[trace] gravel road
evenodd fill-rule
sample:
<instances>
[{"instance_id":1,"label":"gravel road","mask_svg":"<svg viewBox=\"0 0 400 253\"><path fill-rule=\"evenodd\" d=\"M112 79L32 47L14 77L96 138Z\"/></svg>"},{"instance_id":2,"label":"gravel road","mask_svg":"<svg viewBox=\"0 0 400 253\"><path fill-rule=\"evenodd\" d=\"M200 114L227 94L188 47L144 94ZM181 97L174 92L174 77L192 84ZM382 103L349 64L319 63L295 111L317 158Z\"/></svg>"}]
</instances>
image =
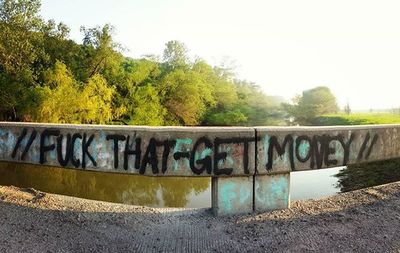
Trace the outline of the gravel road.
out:
<instances>
[{"instance_id":1,"label":"gravel road","mask_svg":"<svg viewBox=\"0 0 400 253\"><path fill-rule=\"evenodd\" d=\"M263 213L224 217L213 217L209 209L161 209L101 202L39 192L32 189L22 189L14 187L0 187L0 252L231 252L400 252L400 182L351 192L318 200L300 201L292 202L291 209Z\"/></svg>"}]
</instances>

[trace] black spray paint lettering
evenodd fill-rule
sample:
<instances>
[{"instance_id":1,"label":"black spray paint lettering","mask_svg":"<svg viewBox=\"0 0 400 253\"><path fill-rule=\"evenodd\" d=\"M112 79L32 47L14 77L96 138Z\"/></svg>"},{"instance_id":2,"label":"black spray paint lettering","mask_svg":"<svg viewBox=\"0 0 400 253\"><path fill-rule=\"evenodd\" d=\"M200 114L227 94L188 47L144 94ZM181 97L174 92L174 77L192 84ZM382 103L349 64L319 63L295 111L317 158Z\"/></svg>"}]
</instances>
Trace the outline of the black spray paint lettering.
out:
<instances>
[{"instance_id":1,"label":"black spray paint lettering","mask_svg":"<svg viewBox=\"0 0 400 253\"><path fill-rule=\"evenodd\" d=\"M85 169L86 167L86 157L88 157L93 165L94 165L96 168L97 164L95 160L88 150L94 138L94 136L93 134L88 137L86 133L84 133L82 143L82 168Z\"/></svg>"},{"instance_id":2,"label":"black spray paint lettering","mask_svg":"<svg viewBox=\"0 0 400 253\"><path fill-rule=\"evenodd\" d=\"M55 149L55 143L51 143L50 145L46 144L48 145L45 144L46 140L50 140L50 138L48 137L54 136L56 137L60 135L60 131L56 129L46 129L41 133L40 142L40 164L44 164L46 161L46 153Z\"/></svg>"},{"instance_id":3,"label":"black spray paint lettering","mask_svg":"<svg viewBox=\"0 0 400 253\"><path fill-rule=\"evenodd\" d=\"M73 166L77 168L81 166L84 170L87 165L86 158L90 158L89 159L95 168L97 163L92 155L89 151L89 147L90 147L94 139L94 135L93 134L88 137L86 133L83 134L83 136L79 133L74 133L72 136L68 133L66 136L65 149L65 153L63 156L63 143L64 137L61 133L57 138L57 157L58 161L61 166L67 166L70 160ZM82 153L81 160L76 158L74 150L76 150L75 146L78 139L82 140L81 141L81 155Z\"/></svg>"},{"instance_id":4,"label":"black spray paint lettering","mask_svg":"<svg viewBox=\"0 0 400 253\"><path fill-rule=\"evenodd\" d=\"M174 140L164 140L163 143L164 148L162 160L162 173L165 173L167 171L168 161L169 156L171 148L175 146L176 145L176 141Z\"/></svg>"},{"instance_id":5,"label":"black spray paint lettering","mask_svg":"<svg viewBox=\"0 0 400 253\"><path fill-rule=\"evenodd\" d=\"M57 160L60 166L65 167L70 163L77 168L81 167L85 170L88 159L96 168L97 162L89 151L89 149L94 139L94 134L88 135L85 133L73 133L61 134L60 130L50 128L43 131L40 135L40 144L39 148L40 160L40 164L46 164L46 153L56 150ZM177 160L184 158L189 160L190 167L193 173L199 175L203 173L219 175L229 175L233 173L233 168L219 168L220 161L224 161L228 156L227 152L216 151L213 156L209 155L202 157L196 157L196 153L201 146L205 149L209 149L212 154L214 149L219 150L220 145L229 144L234 144L243 145L243 169L245 174L249 174L249 143L256 141L252 138L229 138L227 139L215 138L214 143L206 137L200 137L195 143L190 151L183 152L179 151L173 154L174 159ZM130 141L131 137L116 134L106 136L106 140L113 142L114 164L114 168L118 170L119 164L119 147L120 142L125 141L125 148L123 152L124 158L123 169L129 170L129 156L135 156L135 163L134 168L139 170L139 174L145 174L147 166L150 165L153 174L158 174L159 170L158 166L159 160L157 153L157 148L162 147L162 166L161 171L164 175L168 168L168 160L170 156L171 150L176 144L176 140L169 140L159 141L152 137L141 160L142 151L141 147L142 139L133 137L134 141ZM21 147L21 145L28 135L28 130L24 128L17 140L16 144L11 155L14 159L18 151ZM25 159L30 147L37 136L37 131L33 130L22 152L21 160ZM76 157L75 153L77 145L80 145L81 151L81 157Z\"/></svg>"},{"instance_id":6,"label":"black spray paint lettering","mask_svg":"<svg viewBox=\"0 0 400 253\"><path fill-rule=\"evenodd\" d=\"M118 169L119 163L119 141L123 141L127 138L123 135L113 134L111 135L107 135L106 138L107 141L113 140L114 162L114 168L117 169Z\"/></svg>"},{"instance_id":7,"label":"black spray paint lettering","mask_svg":"<svg viewBox=\"0 0 400 253\"><path fill-rule=\"evenodd\" d=\"M286 150L286 146L289 142L289 157L292 170L294 170L294 166L293 147L293 137L290 135L286 135L282 144L282 145L279 144L278 139L275 135L270 138L268 150L268 161L266 165L266 169L268 170L272 170L273 166L273 154L275 148L279 156L281 157L285 154Z\"/></svg>"},{"instance_id":8,"label":"black spray paint lettering","mask_svg":"<svg viewBox=\"0 0 400 253\"><path fill-rule=\"evenodd\" d=\"M26 159L26 156L33 142L36 138L37 134L37 130L33 130L23 150L21 155L20 160L23 161ZM12 152L12 153L11 157L14 158L16 157L16 154L23 140L27 134L27 129L23 129L23 130L20 136L18 137L17 142Z\"/></svg>"},{"instance_id":9,"label":"black spray paint lettering","mask_svg":"<svg viewBox=\"0 0 400 253\"><path fill-rule=\"evenodd\" d=\"M17 152L23 140L27 134L27 129L23 129L22 133L21 134L18 138L15 146L12 152L11 158L15 158Z\"/></svg>"},{"instance_id":10,"label":"black spray paint lettering","mask_svg":"<svg viewBox=\"0 0 400 253\"><path fill-rule=\"evenodd\" d=\"M147 164L150 164L152 169L152 173L154 174L158 174L159 173L158 164L157 150L157 146L160 146L160 142L158 142L155 138L151 138L148 145L141 164L139 172L140 174L144 174L146 170Z\"/></svg>"},{"instance_id":11,"label":"black spray paint lettering","mask_svg":"<svg viewBox=\"0 0 400 253\"><path fill-rule=\"evenodd\" d=\"M67 166L68 163L71 158L71 153L72 155L73 150L71 150L71 134L67 134L65 149L65 154L64 158L62 153L63 147L63 135L58 136L57 139L57 157L58 161L61 166Z\"/></svg>"},{"instance_id":12,"label":"black spray paint lettering","mask_svg":"<svg viewBox=\"0 0 400 253\"><path fill-rule=\"evenodd\" d=\"M141 148L141 138L134 138L135 142L135 147L133 150L132 146L134 145L130 143L130 136L128 135L126 140L124 154L124 170L128 170L128 168L129 156L134 155L135 157L135 169L140 169Z\"/></svg>"},{"instance_id":13,"label":"black spray paint lettering","mask_svg":"<svg viewBox=\"0 0 400 253\"><path fill-rule=\"evenodd\" d=\"M318 169L322 168L324 164L328 167L338 165L339 161L336 159L331 159L331 156L336 154L336 148L330 145L334 142L339 142L343 150L343 156L342 165L345 166L349 160L350 146L354 139L354 134L352 133L346 142L343 135L330 136L328 135L316 135L311 138L305 135L297 137L295 142L291 134L286 135L280 145L277 136L272 136L269 141L268 150L268 161L265 168L269 171L273 169L274 155L274 151L276 151L277 155L281 157L285 154L288 148L291 170L296 170L294 157L300 162L303 163L310 161L310 169L314 169L315 167ZM302 154L300 150L301 145L305 145L309 147L306 154Z\"/></svg>"},{"instance_id":14,"label":"black spray paint lettering","mask_svg":"<svg viewBox=\"0 0 400 253\"><path fill-rule=\"evenodd\" d=\"M312 153L312 151L310 148L307 150L307 154L303 157L301 153L300 154L300 149L301 145L305 145L302 143L307 143L307 146L310 147L312 142L310 138L307 136L299 136L296 140L296 145L295 153L297 160L303 163L307 162L311 157Z\"/></svg>"},{"instance_id":15,"label":"black spray paint lettering","mask_svg":"<svg viewBox=\"0 0 400 253\"><path fill-rule=\"evenodd\" d=\"M207 138L205 137L200 137L196 142L193 147L190 157L190 166L193 173L197 175L201 175L206 170L207 174L211 174L212 172L212 160L211 156L207 155L203 158L198 158L195 162L195 156L198 149L200 145L204 144L204 149L208 149L211 150L213 149L213 145L211 141ZM199 165L202 167L197 167Z\"/></svg>"},{"instance_id":16,"label":"black spray paint lettering","mask_svg":"<svg viewBox=\"0 0 400 253\"><path fill-rule=\"evenodd\" d=\"M60 165L64 167L68 165L69 161L76 168L82 167L82 169L85 169L87 165L86 158L90 158L89 159L95 168L97 163L90 152L89 153L89 148L94 140L94 136L93 134L89 136L84 132L83 136L79 133L75 133L71 136L70 132L66 136L65 147L63 149L64 135L59 132L51 132L48 134L44 132L41 134L40 155L41 159L45 157L45 153L53 150L56 148L57 155L57 159ZM75 149L76 143L79 138L81 141L81 160L75 156ZM44 145L44 140L51 136L56 136L56 144L52 143L49 147ZM63 154L63 150L65 150L65 154Z\"/></svg>"},{"instance_id":17,"label":"black spray paint lettering","mask_svg":"<svg viewBox=\"0 0 400 253\"><path fill-rule=\"evenodd\" d=\"M154 138L151 138L143 156L142 161L141 159L142 149L141 151L142 139L134 136L133 137L135 144L133 149L133 140L131 144L131 138L128 134L127 138L123 135L117 135L109 135L105 138L109 141L111 140L113 141L114 159L114 169L119 169L119 142L125 141L125 147L123 151L124 161L123 166L124 170L129 170L129 157L134 155L135 159L135 163L134 168L139 170L139 174L145 174L146 168L149 163L153 174L158 174L159 172L158 164L159 160L157 154L157 147L163 147L162 164L162 173L165 173L167 170L167 165L171 147L175 146L175 141L167 140L162 141L158 141Z\"/></svg>"},{"instance_id":18,"label":"black spray paint lettering","mask_svg":"<svg viewBox=\"0 0 400 253\"><path fill-rule=\"evenodd\" d=\"M362 144L357 157L357 161L361 161L363 158L367 160L368 160L372 150L374 146L378 139L378 135L376 133L370 143L367 151L364 157L364 154L364 153L367 148L370 138L370 133L367 133L365 137L364 141Z\"/></svg>"},{"instance_id":19,"label":"black spray paint lettering","mask_svg":"<svg viewBox=\"0 0 400 253\"><path fill-rule=\"evenodd\" d=\"M72 136L71 145L69 149L71 150L71 162L74 167L78 168L80 165L80 161L78 158L77 160L74 154L75 146L75 144L77 139L81 139L82 141L82 135L78 133L74 133Z\"/></svg>"},{"instance_id":20,"label":"black spray paint lettering","mask_svg":"<svg viewBox=\"0 0 400 253\"><path fill-rule=\"evenodd\" d=\"M233 170L233 168L219 168L219 161L224 160L228 157L226 152L219 152L219 149L220 145L225 144L236 144L240 145L243 144L243 169L245 174L249 174L249 153L248 155L249 147L249 142L253 142L257 141L253 138L229 138L225 139L215 138L214 143L214 174L217 175L221 175L223 174L228 175L232 174Z\"/></svg>"},{"instance_id":21,"label":"black spray paint lettering","mask_svg":"<svg viewBox=\"0 0 400 253\"><path fill-rule=\"evenodd\" d=\"M145 143L141 138L136 136L136 131L133 136L117 134L106 135L106 139L113 146L114 168L118 170L120 152L123 156L123 170L129 170L130 157L134 157L135 162L133 167L141 174L145 174L148 166L153 174L160 174L159 162L161 158L161 173L166 174L168 167L168 163L171 155L175 161L188 159L191 171L198 176L205 173L212 175L231 175L235 169L230 167L222 167L221 161L225 162L229 155L226 151L222 151L220 147L233 144L241 146L243 174L249 174L249 144L256 141L254 138L216 138L212 140L204 136L198 138L194 144L187 150L182 151L176 148L177 140L158 140L152 137L145 148L141 145ZM280 143L278 136L272 136L269 140L267 155L268 161L266 165L266 170L273 170L275 153L281 157L287 153L291 169L295 170L295 161L302 163L310 162L310 169L342 165L347 165L350 155L350 147L356 137L353 132L347 139L342 134L331 136L326 134L310 136L303 135L294 139L291 134L286 135ZM90 151L95 135L83 133L63 134L58 129L50 128L44 130L40 135L39 146L40 164L45 164L48 152L56 151L57 160L61 167L65 167L70 163L77 168L81 167L85 169L89 160L95 168L98 164ZM25 127L17 138L11 157L15 159L19 150L21 154L20 160L25 160L30 148L38 135L38 133L34 128L30 133ZM377 133L371 138L371 133L366 133L357 155L357 161L368 160L379 137ZM336 157L338 144L343 150L343 160L339 161ZM75 152L79 147L81 152L80 157L76 157ZM170 151L175 147L175 152ZM121 146L123 151L119 152Z\"/></svg>"},{"instance_id":22,"label":"black spray paint lettering","mask_svg":"<svg viewBox=\"0 0 400 253\"><path fill-rule=\"evenodd\" d=\"M46 164L46 154L56 149L57 160L62 167L67 166L70 160L73 166L77 168L81 166L84 170L87 165L86 159L87 157L96 168L97 163L92 155L89 151L89 149L94 139L94 134L89 136L85 133L82 135L78 133L74 133L72 136L68 133L66 136L65 147L63 148L64 137L58 129L44 129L40 135L39 158L39 164ZM30 135L21 154L20 160L23 161L25 160L29 150L35 140L38 133L36 130L32 130ZM28 130L24 128L22 132L19 136L10 157L15 158L17 153L28 134ZM81 140L82 161L76 158L74 154L75 146L77 139ZM55 141L51 143L52 137L56 137Z\"/></svg>"},{"instance_id":23,"label":"black spray paint lettering","mask_svg":"<svg viewBox=\"0 0 400 253\"><path fill-rule=\"evenodd\" d=\"M189 143L181 143L178 141L176 142L175 147L175 151L173 155L173 157L175 161L179 161L181 159L187 159L189 162L190 158L190 153L191 153L187 148L187 151L184 151L180 150L181 146L186 145L188 146L189 145L193 142L192 141L191 139L184 139L189 141Z\"/></svg>"},{"instance_id":24,"label":"black spray paint lettering","mask_svg":"<svg viewBox=\"0 0 400 253\"><path fill-rule=\"evenodd\" d=\"M114 169L119 169L119 164L120 142L125 141L125 147L123 151L121 151L124 155L124 162L123 166L124 170L128 170L130 168L129 163L129 156L135 156L135 163L134 168L139 170L139 174L145 174L147 166L151 166L152 174L160 174L159 164L160 158L158 154L162 153L161 162L162 166L161 171L164 175L167 171L168 167L168 160L171 154L171 149L177 145L177 140L165 140L161 141L151 137L145 151L143 157L141 157L142 151L142 138L134 138L135 144L131 140L130 136L118 135L113 134L106 137L106 140L113 141L114 156ZM177 151L172 154L172 156L176 162L181 159L189 159L190 168L194 174L199 175L205 172L208 174L214 173L216 175L229 175L233 173L233 168L219 168L219 162L225 160L228 154L225 152L214 151L214 158L207 154L204 158L198 157L196 160L196 153L201 145L205 147L203 149L218 150L221 145L226 144L243 144L243 168L245 174L249 174L249 143L255 142L255 138L229 138L227 139L215 138L214 143L206 137L200 137L195 143L190 151ZM162 148L162 152L158 152L158 148Z\"/></svg>"},{"instance_id":25,"label":"black spray paint lettering","mask_svg":"<svg viewBox=\"0 0 400 253\"><path fill-rule=\"evenodd\" d=\"M157 152L157 148L159 147L163 147L162 158L162 171L163 175L167 170L168 162L168 160L170 153L171 148L175 146L176 141L172 140L169 140L159 141L154 138L151 138L146 150L145 154L142 160L140 167L139 174L145 174L147 165L150 164L152 169L152 173L155 174L159 174L158 161L159 163Z\"/></svg>"}]
</instances>

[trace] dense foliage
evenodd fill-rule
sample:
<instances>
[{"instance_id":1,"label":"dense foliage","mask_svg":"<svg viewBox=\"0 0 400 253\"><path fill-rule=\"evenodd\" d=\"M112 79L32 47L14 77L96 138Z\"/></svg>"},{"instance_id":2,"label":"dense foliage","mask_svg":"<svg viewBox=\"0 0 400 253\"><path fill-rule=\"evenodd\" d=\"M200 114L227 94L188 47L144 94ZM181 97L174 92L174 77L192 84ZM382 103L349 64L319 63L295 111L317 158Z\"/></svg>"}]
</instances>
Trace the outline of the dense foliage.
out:
<instances>
[{"instance_id":1,"label":"dense foliage","mask_svg":"<svg viewBox=\"0 0 400 253\"><path fill-rule=\"evenodd\" d=\"M305 125L313 125L312 121L317 117L326 114L333 113L337 113L339 110L335 97L332 93L328 87L321 86L308 90L303 91L302 95L298 96L293 99L294 104L283 104L286 110L292 118L296 124Z\"/></svg>"},{"instance_id":2,"label":"dense foliage","mask_svg":"<svg viewBox=\"0 0 400 253\"><path fill-rule=\"evenodd\" d=\"M393 160L378 161L367 163L349 165L341 170L338 174L334 175L338 178L338 186L341 192L346 192L360 189L384 184L395 182L400 180L400 172L399 168L400 164L400 159L391 159Z\"/></svg>"},{"instance_id":3,"label":"dense foliage","mask_svg":"<svg viewBox=\"0 0 400 253\"><path fill-rule=\"evenodd\" d=\"M39 16L41 0L0 0L0 120L10 120L67 123L120 123L142 125L254 125L277 124L283 117L279 98L268 96L261 92L260 88L252 83L236 79L231 70L223 67L214 67L200 59L191 61L184 44L178 41L167 41L163 56L155 56L136 59L125 57L119 44L113 40L113 27L109 25L91 28L82 27L83 39L81 44L68 39L69 29L66 25L44 20Z\"/></svg>"}]
</instances>

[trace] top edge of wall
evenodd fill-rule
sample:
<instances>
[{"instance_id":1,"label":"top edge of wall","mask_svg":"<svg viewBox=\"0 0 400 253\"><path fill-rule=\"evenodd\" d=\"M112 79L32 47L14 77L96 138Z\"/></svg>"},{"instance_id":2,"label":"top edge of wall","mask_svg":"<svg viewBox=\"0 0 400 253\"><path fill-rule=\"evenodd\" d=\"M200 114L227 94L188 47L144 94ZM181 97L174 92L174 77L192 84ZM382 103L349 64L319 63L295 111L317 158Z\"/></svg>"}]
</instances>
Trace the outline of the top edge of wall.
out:
<instances>
[{"instance_id":1,"label":"top edge of wall","mask_svg":"<svg viewBox=\"0 0 400 253\"><path fill-rule=\"evenodd\" d=\"M256 130L263 131L316 131L339 130L351 130L374 129L396 128L400 128L400 124L390 124L368 125L348 125L326 126L250 126L246 127L240 126L154 126L132 125L110 125L88 124L66 124L46 123L16 122L0 121L0 126L11 127L9 126L30 127L42 128L57 127L75 129L79 128L90 129L99 129L99 128L111 130L127 130L131 129L140 130L146 130L169 131L173 130L184 131L191 131L195 130L202 131L224 131L228 132L243 131L252 131Z\"/></svg>"}]
</instances>

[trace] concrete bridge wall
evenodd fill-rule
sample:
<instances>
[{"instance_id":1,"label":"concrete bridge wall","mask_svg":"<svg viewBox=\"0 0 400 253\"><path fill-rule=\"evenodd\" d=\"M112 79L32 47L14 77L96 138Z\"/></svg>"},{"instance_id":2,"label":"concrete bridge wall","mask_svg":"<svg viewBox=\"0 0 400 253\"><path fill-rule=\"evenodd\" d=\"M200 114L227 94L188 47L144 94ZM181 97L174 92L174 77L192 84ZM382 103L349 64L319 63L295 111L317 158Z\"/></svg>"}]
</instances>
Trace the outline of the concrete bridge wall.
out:
<instances>
[{"instance_id":1,"label":"concrete bridge wall","mask_svg":"<svg viewBox=\"0 0 400 253\"><path fill-rule=\"evenodd\" d=\"M177 176L212 177L212 204L215 214L224 214L285 208L289 207L289 183L291 171L319 169L357 163L400 157L399 125L328 127L170 127L149 127L41 124L0 122L0 160L5 161L47 165L67 168L107 172L137 174L151 176Z\"/></svg>"}]
</instances>

